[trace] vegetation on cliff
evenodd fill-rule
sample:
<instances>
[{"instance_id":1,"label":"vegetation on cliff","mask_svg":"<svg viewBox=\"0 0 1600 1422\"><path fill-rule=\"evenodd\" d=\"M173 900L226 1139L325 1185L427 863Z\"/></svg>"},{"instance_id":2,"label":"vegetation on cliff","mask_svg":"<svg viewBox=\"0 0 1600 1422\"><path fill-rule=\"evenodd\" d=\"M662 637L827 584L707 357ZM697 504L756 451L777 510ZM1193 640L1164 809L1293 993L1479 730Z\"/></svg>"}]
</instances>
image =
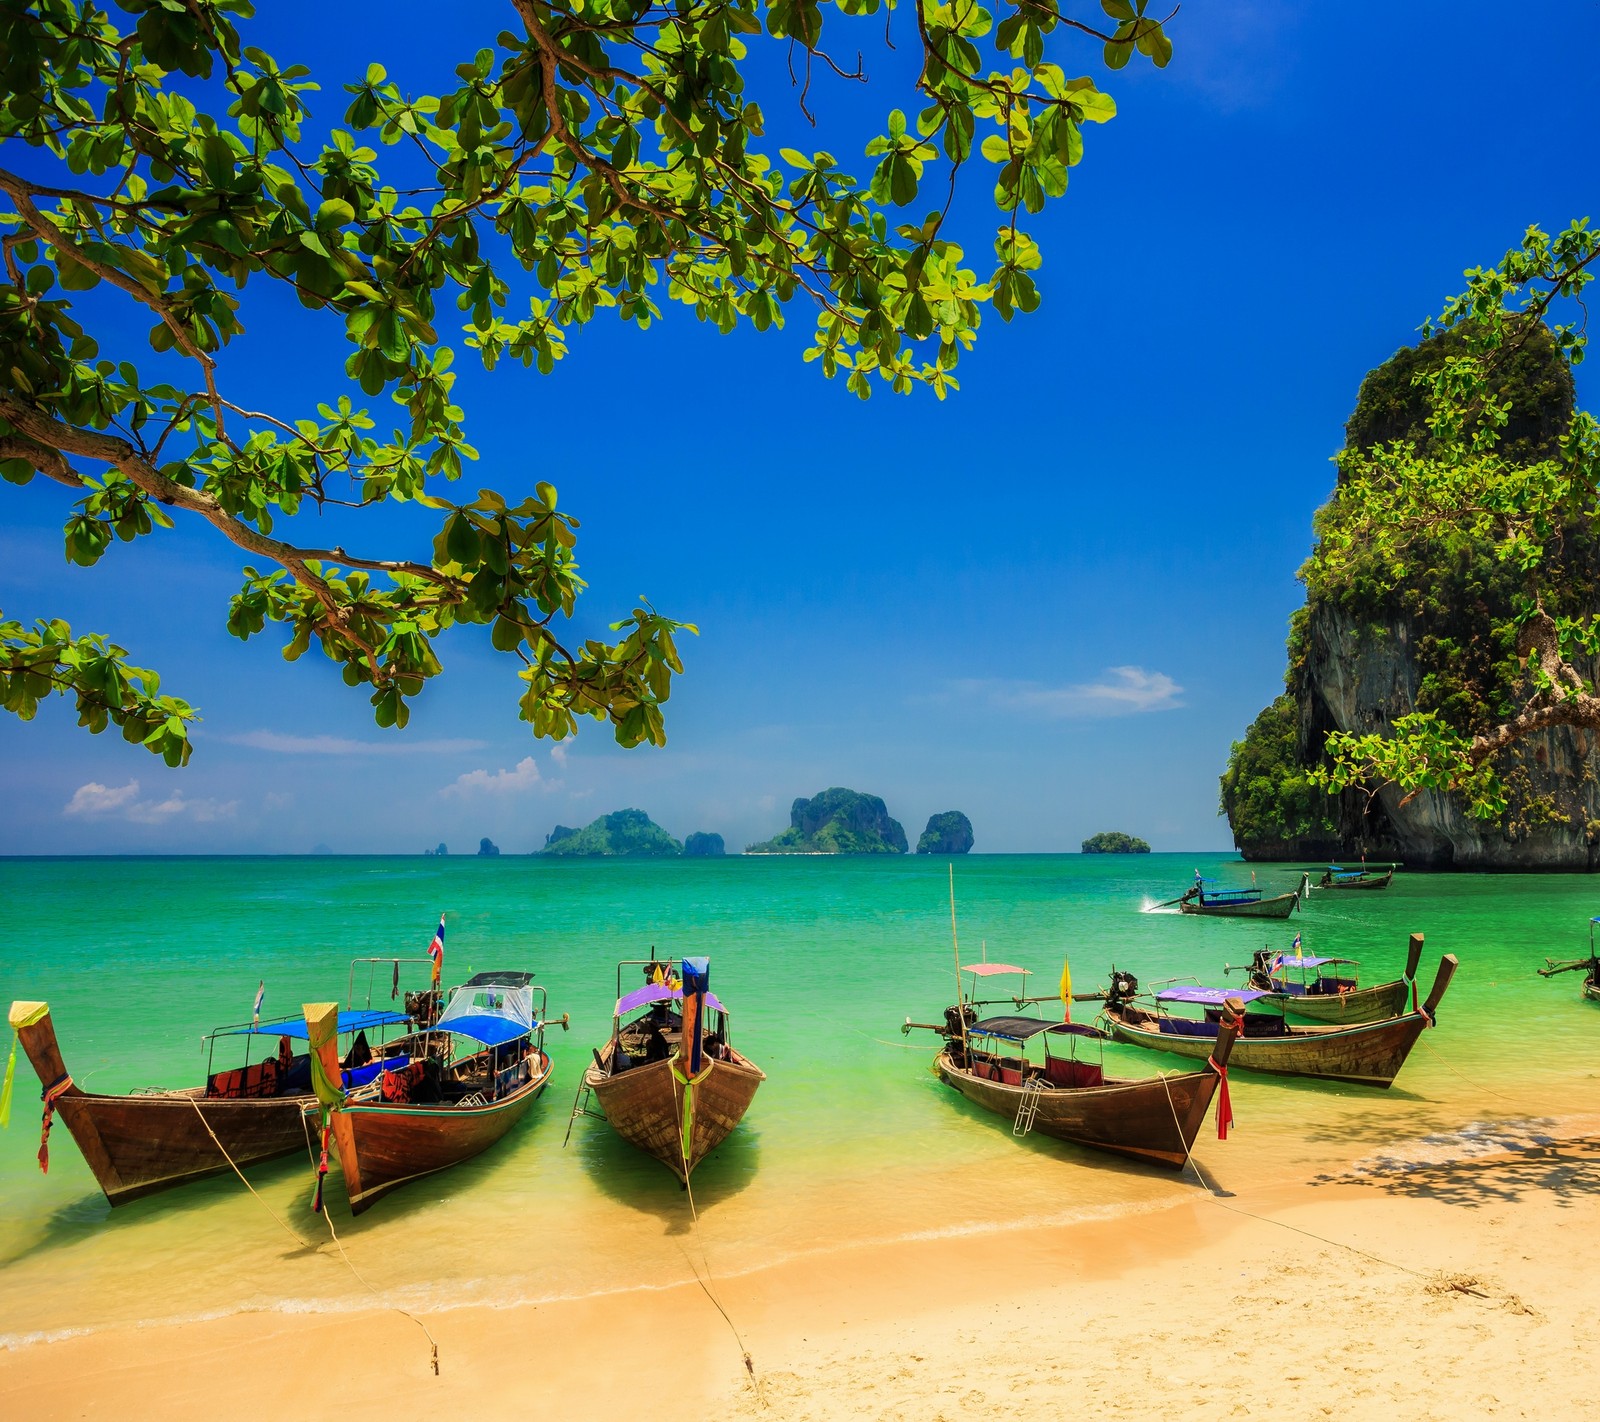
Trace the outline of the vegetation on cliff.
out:
<instances>
[{"instance_id":1,"label":"vegetation on cliff","mask_svg":"<svg viewBox=\"0 0 1600 1422\"><path fill-rule=\"evenodd\" d=\"M724 838L719 834L707 832L693 832L684 840L683 853L686 857L720 857L726 854Z\"/></svg>"},{"instance_id":2,"label":"vegetation on cliff","mask_svg":"<svg viewBox=\"0 0 1600 1422\"><path fill-rule=\"evenodd\" d=\"M1100 832L1083 841L1081 845L1081 853L1092 854L1151 853L1150 845L1142 839L1120 832Z\"/></svg>"},{"instance_id":3,"label":"vegetation on cliff","mask_svg":"<svg viewBox=\"0 0 1600 1422\"><path fill-rule=\"evenodd\" d=\"M1495 271L1468 273L1472 291L1449 305L1437 328L1366 376L1349 424L1334 497L1315 517L1316 547L1300 572L1308 602L1291 621L1285 694L1262 712L1233 750L1221 784L1221 804L1245 853L1314 853L1360 839L1383 813L1368 791L1375 783L1452 791L1479 818L1500 817L1511 839L1557 811L1537 789L1518 741L1542 726L1600 723L1578 719L1593 691L1574 662L1587 666L1596 648L1594 588L1600 584L1600 524L1593 504L1597 441L1593 421L1575 409L1571 364L1582 354L1582 334L1546 324L1552 281L1582 284L1594 239L1574 228L1552 243L1536 232ZM1319 724L1306 666L1315 621L1333 614L1371 640L1402 630L1416 685L1414 701L1377 732ZM1573 496L1571 480L1587 471L1588 496ZM1518 291L1528 299L1515 311L1506 305Z\"/></svg>"},{"instance_id":4,"label":"vegetation on cliff","mask_svg":"<svg viewBox=\"0 0 1600 1422\"><path fill-rule=\"evenodd\" d=\"M953 810L931 815L917 845L915 853L945 855L967 854L973 848L974 835L970 819L962 812Z\"/></svg>"},{"instance_id":5,"label":"vegetation on cliff","mask_svg":"<svg viewBox=\"0 0 1600 1422\"><path fill-rule=\"evenodd\" d=\"M790 827L769 841L747 846L747 854L818 853L841 854L906 853L909 845L902 825L889 816L882 798L835 786L810 799L798 798L792 803Z\"/></svg>"},{"instance_id":6,"label":"vegetation on cliff","mask_svg":"<svg viewBox=\"0 0 1600 1422\"><path fill-rule=\"evenodd\" d=\"M573 831L558 826L547 841L544 854L553 857L674 857L684 852L682 844L654 823L645 812L635 809L625 809L599 817L581 830Z\"/></svg>"}]
</instances>

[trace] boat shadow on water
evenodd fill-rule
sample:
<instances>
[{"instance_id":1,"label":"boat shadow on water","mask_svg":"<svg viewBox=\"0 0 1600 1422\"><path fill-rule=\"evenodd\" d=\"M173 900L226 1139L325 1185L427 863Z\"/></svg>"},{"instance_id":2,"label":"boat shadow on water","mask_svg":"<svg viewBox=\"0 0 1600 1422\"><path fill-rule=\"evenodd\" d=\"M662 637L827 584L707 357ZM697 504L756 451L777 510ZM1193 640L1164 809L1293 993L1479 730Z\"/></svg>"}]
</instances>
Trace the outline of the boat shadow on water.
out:
<instances>
[{"instance_id":1,"label":"boat shadow on water","mask_svg":"<svg viewBox=\"0 0 1600 1422\"><path fill-rule=\"evenodd\" d=\"M567 1149L576 1154L589 1181L609 1198L637 1212L654 1215L661 1219L667 1235L687 1234L693 1226L688 1193L672 1173L598 1121L580 1124ZM761 1152L760 1133L747 1119L699 1164L691 1176L694 1211L700 1215L742 1192L755 1180Z\"/></svg>"},{"instance_id":2,"label":"boat shadow on water","mask_svg":"<svg viewBox=\"0 0 1600 1422\"><path fill-rule=\"evenodd\" d=\"M293 1205L309 1199L312 1177L308 1161L291 1156L251 1166L249 1181L276 1214L288 1221L307 1245L294 1245L249 1198L236 1175L220 1173L112 1208L89 1176L81 1193L39 1217L35 1228L13 1248L0 1252L0 1270L52 1251L80 1245L92 1238L133 1238L140 1230L158 1230L169 1221L201 1211L246 1208L258 1214L266 1225L262 1235L278 1259L286 1262L313 1254L328 1241L324 1225L307 1213L316 1231L299 1219Z\"/></svg>"}]
</instances>

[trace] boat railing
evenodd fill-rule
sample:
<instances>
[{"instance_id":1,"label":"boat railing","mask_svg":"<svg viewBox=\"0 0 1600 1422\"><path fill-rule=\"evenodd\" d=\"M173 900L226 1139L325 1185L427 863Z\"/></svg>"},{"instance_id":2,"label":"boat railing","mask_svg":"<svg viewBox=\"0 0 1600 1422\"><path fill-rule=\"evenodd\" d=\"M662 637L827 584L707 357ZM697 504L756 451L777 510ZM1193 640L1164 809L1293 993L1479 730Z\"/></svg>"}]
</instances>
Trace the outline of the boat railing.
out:
<instances>
[{"instance_id":1,"label":"boat railing","mask_svg":"<svg viewBox=\"0 0 1600 1422\"><path fill-rule=\"evenodd\" d=\"M432 960L429 956L407 957L386 956L351 959L345 1007L354 1009L354 985L358 966L366 965L368 969L366 997L363 1005L370 1009L378 965L387 965L396 971L396 979L401 965L428 965L431 973Z\"/></svg>"}]
</instances>

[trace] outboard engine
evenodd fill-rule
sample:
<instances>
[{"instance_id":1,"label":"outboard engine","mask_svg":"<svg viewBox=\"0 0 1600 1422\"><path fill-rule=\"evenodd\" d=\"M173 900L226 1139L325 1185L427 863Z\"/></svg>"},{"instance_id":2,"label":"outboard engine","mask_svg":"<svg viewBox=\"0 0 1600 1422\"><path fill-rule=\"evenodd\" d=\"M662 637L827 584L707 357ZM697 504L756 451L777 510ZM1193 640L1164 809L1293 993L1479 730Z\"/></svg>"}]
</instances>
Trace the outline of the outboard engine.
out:
<instances>
[{"instance_id":1,"label":"outboard engine","mask_svg":"<svg viewBox=\"0 0 1600 1422\"><path fill-rule=\"evenodd\" d=\"M947 1050L953 1064L960 1069L966 1069L969 1064L966 1042L966 1032L976 1021L976 1015L972 1008L964 1004L959 1007L953 1006L947 1007L944 1012L945 1026L943 1030L947 1043Z\"/></svg>"},{"instance_id":2,"label":"outboard engine","mask_svg":"<svg viewBox=\"0 0 1600 1422\"><path fill-rule=\"evenodd\" d=\"M436 990L422 990L418 991L407 991L404 996L404 1013L422 1028L430 1028L437 1019L442 1007L442 994Z\"/></svg>"},{"instance_id":3,"label":"outboard engine","mask_svg":"<svg viewBox=\"0 0 1600 1422\"><path fill-rule=\"evenodd\" d=\"M1113 969L1110 975L1110 983L1106 997L1106 1007L1113 1009L1120 1008L1133 999L1138 991L1138 979L1130 972Z\"/></svg>"},{"instance_id":4,"label":"outboard engine","mask_svg":"<svg viewBox=\"0 0 1600 1422\"><path fill-rule=\"evenodd\" d=\"M1252 964L1248 977L1248 985L1252 988L1264 991L1275 991L1275 986L1271 976L1274 954L1270 948L1254 951L1252 958Z\"/></svg>"}]
</instances>

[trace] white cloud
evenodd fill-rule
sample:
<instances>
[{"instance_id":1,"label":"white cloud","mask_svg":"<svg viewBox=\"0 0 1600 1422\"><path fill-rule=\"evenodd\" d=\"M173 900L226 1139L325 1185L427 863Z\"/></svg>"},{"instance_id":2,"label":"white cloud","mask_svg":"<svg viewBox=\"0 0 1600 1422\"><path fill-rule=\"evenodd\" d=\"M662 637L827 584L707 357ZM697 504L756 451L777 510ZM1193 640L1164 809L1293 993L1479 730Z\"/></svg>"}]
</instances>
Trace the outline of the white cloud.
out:
<instances>
[{"instance_id":1,"label":"white cloud","mask_svg":"<svg viewBox=\"0 0 1600 1422\"><path fill-rule=\"evenodd\" d=\"M1033 682L996 680L992 681L969 680L958 684L958 691L982 697L997 709L1035 715L1050 719L1112 717L1180 708L1183 688L1168 675L1133 666L1110 667L1095 681L1053 687Z\"/></svg>"},{"instance_id":2,"label":"white cloud","mask_svg":"<svg viewBox=\"0 0 1600 1422\"><path fill-rule=\"evenodd\" d=\"M481 768L465 773L440 791L441 795L467 797L483 794L495 795L531 793L537 791L548 792L561 787L562 781L548 781L543 778L534 757L524 757L513 769L500 769L492 772Z\"/></svg>"},{"instance_id":3,"label":"white cloud","mask_svg":"<svg viewBox=\"0 0 1600 1422\"><path fill-rule=\"evenodd\" d=\"M113 788L92 781L79 787L62 812L69 816L93 817L109 813L125 806L137 797L140 788L138 780L132 780L125 786Z\"/></svg>"},{"instance_id":4,"label":"white cloud","mask_svg":"<svg viewBox=\"0 0 1600 1422\"><path fill-rule=\"evenodd\" d=\"M551 757L554 763L563 768L567 765L568 750L566 746L558 744L551 748Z\"/></svg>"},{"instance_id":5,"label":"white cloud","mask_svg":"<svg viewBox=\"0 0 1600 1422\"><path fill-rule=\"evenodd\" d=\"M356 756L451 754L482 749L486 743L480 740L458 739L367 741L324 735L304 736L259 729L218 738L228 743L281 754Z\"/></svg>"},{"instance_id":6,"label":"white cloud","mask_svg":"<svg viewBox=\"0 0 1600 1422\"><path fill-rule=\"evenodd\" d=\"M264 809L272 811L291 807L295 801L295 795L291 792L272 791L265 794L263 802Z\"/></svg>"},{"instance_id":7,"label":"white cloud","mask_svg":"<svg viewBox=\"0 0 1600 1422\"><path fill-rule=\"evenodd\" d=\"M118 818L140 824L160 825L182 817L201 824L233 816L237 809L237 801L220 802L213 799L187 800L181 790L176 790L162 801L139 800L140 781L132 780L122 787L108 787L96 782L89 782L79 787L62 811L67 816L91 818Z\"/></svg>"}]
</instances>

